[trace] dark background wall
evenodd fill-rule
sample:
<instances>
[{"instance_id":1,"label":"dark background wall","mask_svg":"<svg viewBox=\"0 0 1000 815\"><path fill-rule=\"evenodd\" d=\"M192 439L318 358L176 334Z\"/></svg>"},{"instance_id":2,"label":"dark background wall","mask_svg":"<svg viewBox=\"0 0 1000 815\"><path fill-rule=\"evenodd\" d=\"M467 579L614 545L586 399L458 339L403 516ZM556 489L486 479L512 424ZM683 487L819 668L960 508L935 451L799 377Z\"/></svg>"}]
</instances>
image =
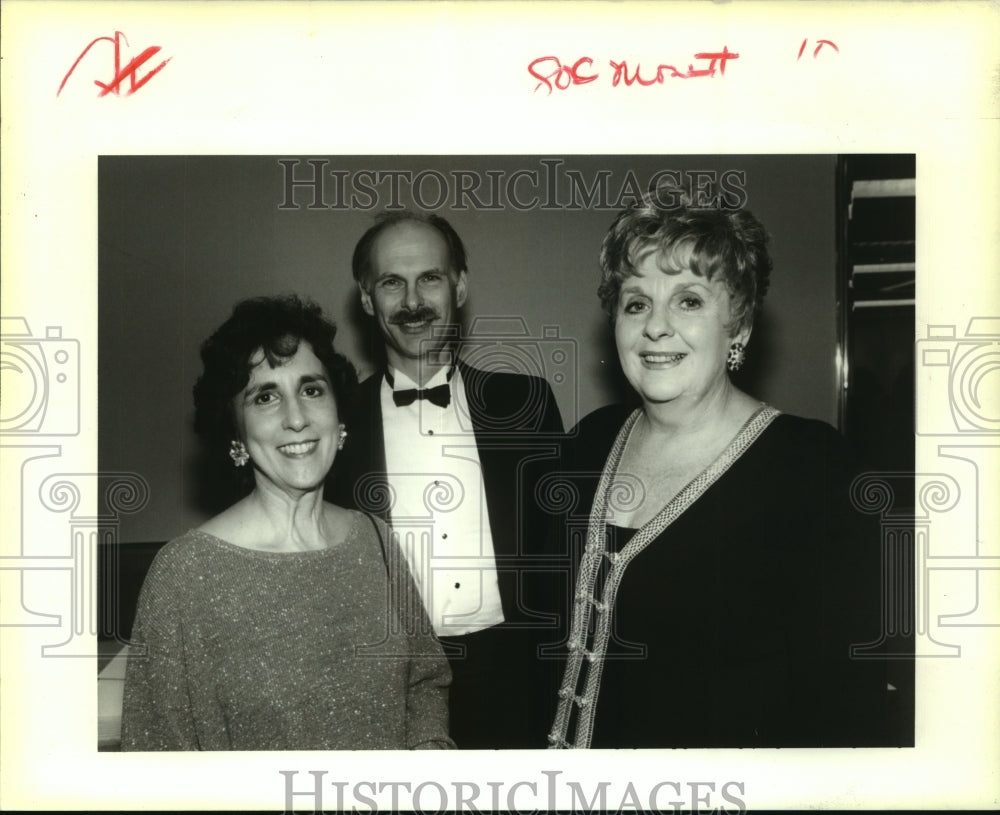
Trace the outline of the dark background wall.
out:
<instances>
[{"instance_id":1,"label":"dark background wall","mask_svg":"<svg viewBox=\"0 0 1000 815\"><path fill-rule=\"evenodd\" d=\"M470 346L480 365L523 366L549 377L568 427L594 408L627 397L607 324L596 297L598 251L623 189L628 194L632 171L640 191L657 171L675 170L684 183L699 169L720 180L727 171L742 173L746 205L771 231L774 268L771 291L749 347L749 363L738 382L745 390L785 411L836 423L835 352L836 345L835 156L598 156L300 157L294 172L297 179L313 177L314 160L322 164L323 189L297 187L288 199L286 157L119 157L99 159L99 465L102 471L132 471L149 482L149 503L142 512L122 518L119 541L164 541L205 520L197 441L192 430L192 386L200 371L199 346L242 297L290 292L315 299L339 325L338 346L366 376L372 369L369 325L359 308L349 265L354 245L377 212L393 202L392 179L361 176L359 171L437 171L450 187L440 208L439 176L424 175L417 198L451 221L469 248L469 317L480 318L466 328L481 340ZM578 173L588 188L604 177L608 194L576 207L567 173ZM481 209L468 197L453 207L460 172L470 185L479 178ZM411 185L399 175L399 202L409 205Z\"/></svg>"}]
</instances>

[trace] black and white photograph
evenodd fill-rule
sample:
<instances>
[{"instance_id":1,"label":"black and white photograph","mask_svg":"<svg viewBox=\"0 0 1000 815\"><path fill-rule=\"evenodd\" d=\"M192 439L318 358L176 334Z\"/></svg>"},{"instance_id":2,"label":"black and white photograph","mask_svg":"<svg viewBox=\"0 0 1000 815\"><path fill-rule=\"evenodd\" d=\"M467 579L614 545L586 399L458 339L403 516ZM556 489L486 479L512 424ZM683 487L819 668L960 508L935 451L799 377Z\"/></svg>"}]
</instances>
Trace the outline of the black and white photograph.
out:
<instances>
[{"instance_id":1,"label":"black and white photograph","mask_svg":"<svg viewBox=\"0 0 1000 815\"><path fill-rule=\"evenodd\" d=\"M910 541L887 540L866 472L896 471L896 512L912 499L915 161L913 155L813 156L100 157L99 164L100 471L136 473L148 501L123 519L115 553L104 553L100 596L108 661L99 684L102 747L130 750L470 749L913 746L912 573L901 568ZM397 611L385 565L400 560L399 591L423 602ZM707 678L689 665L726 666Z\"/></svg>"},{"instance_id":2,"label":"black and white photograph","mask_svg":"<svg viewBox=\"0 0 1000 815\"><path fill-rule=\"evenodd\" d=\"M1000 604L995 486L1000 471L997 252L997 9L990 3L590 3L562 2L4 3L2 52L2 551L0 555L0 809L308 811L635 811L987 807L996 804Z\"/></svg>"}]
</instances>

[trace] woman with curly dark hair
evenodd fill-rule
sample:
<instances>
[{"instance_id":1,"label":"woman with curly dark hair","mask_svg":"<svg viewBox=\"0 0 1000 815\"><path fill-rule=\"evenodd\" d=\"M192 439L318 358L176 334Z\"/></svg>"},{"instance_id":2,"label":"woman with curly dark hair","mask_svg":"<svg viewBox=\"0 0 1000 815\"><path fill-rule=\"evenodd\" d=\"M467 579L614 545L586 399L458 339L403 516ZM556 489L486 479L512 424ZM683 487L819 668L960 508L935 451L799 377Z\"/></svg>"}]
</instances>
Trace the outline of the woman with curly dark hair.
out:
<instances>
[{"instance_id":1,"label":"woman with curly dark hair","mask_svg":"<svg viewBox=\"0 0 1000 815\"><path fill-rule=\"evenodd\" d=\"M852 657L852 647L876 641L879 633L879 529L851 505L852 462L843 439L823 422L783 414L739 389L730 376L741 367L772 268L764 226L749 212L699 208L677 190L660 186L617 217L603 242L599 296L610 318L622 369L640 401L640 407L611 406L594 412L579 424L566 460L567 475L577 479L581 511L590 513L585 549L577 566L567 660L549 743L558 748L637 747L845 746L880 743L887 699L881 664Z\"/></svg>"},{"instance_id":2,"label":"woman with curly dark hair","mask_svg":"<svg viewBox=\"0 0 1000 815\"><path fill-rule=\"evenodd\" d=\"M218 515L167 544L157 555L141 591L126 674L122 742L124 750L400 749L452 747L447 728L448 666L435 640L403 558L382 521L323 501L323 484L348 431L340 419L354 397L355 370L333 347L335 328L315 305L290 297L250 299L237 304L232 315L202 346L203 372L195 387L196 430L218 455L227 455L243 486L244 497Z\"/></svg>"}]
</instances>

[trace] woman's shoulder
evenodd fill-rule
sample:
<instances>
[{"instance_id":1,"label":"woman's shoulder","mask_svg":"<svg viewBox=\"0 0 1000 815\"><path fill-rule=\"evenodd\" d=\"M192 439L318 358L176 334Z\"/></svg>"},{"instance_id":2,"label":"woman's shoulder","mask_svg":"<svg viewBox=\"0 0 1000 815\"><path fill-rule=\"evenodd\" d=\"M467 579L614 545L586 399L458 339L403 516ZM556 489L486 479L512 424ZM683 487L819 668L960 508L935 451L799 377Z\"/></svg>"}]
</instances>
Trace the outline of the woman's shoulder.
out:
<instances>
[{"instance_id":1,"label":"woman's shoulder","mask_svg":"<svg viewBox=\"0 0 1000 815\"><path fill-rule=\"evenodd\" d=\"M635 408L624 404L612 404L594 410L577 423L569 432L564 443L563 458L564 468L568 470L600 470L619 432Z\"/></svg>"},{"instance_id":2,"label":"woman's shoulder","mask_svg":"<svg viewBox=\"0 0 1000 815\"><path fill-rule=\"evenodd\" d=\"M630 405L617 403L604 406L593 411L580 420L568 435L572 439L581 440L585 443L592 442L600 438L609 436L613 440L625 422L636 408Z\"/></svg>"},{"instance_id":3,"label":"woman's shoulder","mask_svg":"<svg viewBox=\"0 0 1000 815\"><path fill-rule=\"evenodd\" d=\"M352 535L360 540L376 541L382 545L390 539L392 530L389 524L381 518L373 514L350 508Z\"/></svg>"},{"instance_id":4,"label":"woman's shoulder","mask_svg":"<svg viewBox=\"0 0 1000 815\"><path fill-rule=\"evenodd\" d=\"M194 570L200 570L205 560L213 558L218 553L220 540L199 528L193 528L170 540L158 551L150 567L149 574L162 578L171 575L181 575Z\"/></svg>"},{"instance_id":5,"label":"woman's shoulder","mask_svg":"<svg viewBox=\"0 0 1000 815\"><path fill-rule=\"evenodd\" d=\"M824 421L786 413L779 413L775 418L770 427L772 434L776 439L789 444L802 445L816 445L824 447L847 447L847 440L832 426Z\"/></svg>"},{"instance_id":6,"label":"woman's shoulder","mask_svg":"<svg viewBox=\"0 0 1000 815\"><path fill-rule=\"evenodd\" d=\"M763 437L768 458L776 465L782 460L787 461L794 470L814 470L818 468L832 474L836 471L852 471L859 467L860 458L857 450L838 430L825 421L781 412L772 422Z\"/></svg>"},{"instance_id":7,"label":"woman's shoulder","mask_svg":"<svg viewBox=\"0 0 1000 815\"><path fill-rule=\"evenodd\" d=\"M144 578L140 596L140 609L144 609L145 616L152 619L171 614L197 603L197 597L206 575L220 571L216 558L217 547L213 538L197 529L192 529L165 543L156 554Z\"/></svg>"},{"instance_id":8,"label":"woman's shoulder","mask_svg":"<svg viewBox=\"0 0 1000 815\"><path fill-rule=\"evenodd\" d=\"M391 526L384 520L373 514L354 509L346 510L350 516L350 531L347 540L353 540L356 544L378 550L379 558L384 560L388 549L394 538Z\"/></svg>"},{"instance_id":9,"label":"woman's shoulder","mask_svg":"<svg viewBox=\"0 0 1000 815\"><path fill-rule=\"evenodd\" d=\"M207 548L211 548L220 539L198 527L190 529L169 541L158 551L156 561L163 563L173 563L180 564L204 556Z\"/></svg>"},{"instance_id":10,"label":"woman's shoulder","mask_svg":"<svg viewBox=\"0 0 1000 815\"><path fill-rule=\"evenodd\" d=\"M396 580L403 571L412 579L412 575L398 534L393 529L391 525L378 516L357 510L350 510L355 519L353 535L360 545L368 550L368 556L364 562L370 563L369 558L382 563L387 571L378 574L396 574ZM359 560L359 565L363 562Z\"/></svg>"}]
</instances>

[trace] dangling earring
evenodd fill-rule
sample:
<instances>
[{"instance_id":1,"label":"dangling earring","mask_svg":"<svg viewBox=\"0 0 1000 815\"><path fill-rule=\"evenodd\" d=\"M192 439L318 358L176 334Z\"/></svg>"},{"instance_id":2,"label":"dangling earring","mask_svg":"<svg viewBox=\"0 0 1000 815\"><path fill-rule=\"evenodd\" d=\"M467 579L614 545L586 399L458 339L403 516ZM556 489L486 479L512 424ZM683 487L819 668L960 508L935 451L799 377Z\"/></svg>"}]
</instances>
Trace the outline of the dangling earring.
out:
<instances>
[{"instance_id":1,"label":"dangling earring","mask_svg":"<svg viewBox=\"0 0 1000 815\"><path fill-rule=\"evenodd\" d=\"M348 434L344 424L340 422L339 426L339 430L337 448L338 450L342 450L344 446Z\"/></svg>"},{"instance_id":2,"label":"dangling earring","mask_svg":"<svg viewBox=\"0 0 1000 815\"><path fill-rule=\"evenodd\" d=\"M745 347L743 343L739 342L734 342L729 349L727 357L727 369L731 372L738 372L742 367L746 358Z\"/></svg>"},{"instance_id":3,"label":"dangling earring","mask_svg":"<svg viewBox=\"0 0 1000 815\"><path fill-rule=\"evenodd\" d=\"M243 442L238 440L232 440L230 447L229 454L236 467L243 467L249 460L249 454Z\"/></svg>"}]
</instances>

